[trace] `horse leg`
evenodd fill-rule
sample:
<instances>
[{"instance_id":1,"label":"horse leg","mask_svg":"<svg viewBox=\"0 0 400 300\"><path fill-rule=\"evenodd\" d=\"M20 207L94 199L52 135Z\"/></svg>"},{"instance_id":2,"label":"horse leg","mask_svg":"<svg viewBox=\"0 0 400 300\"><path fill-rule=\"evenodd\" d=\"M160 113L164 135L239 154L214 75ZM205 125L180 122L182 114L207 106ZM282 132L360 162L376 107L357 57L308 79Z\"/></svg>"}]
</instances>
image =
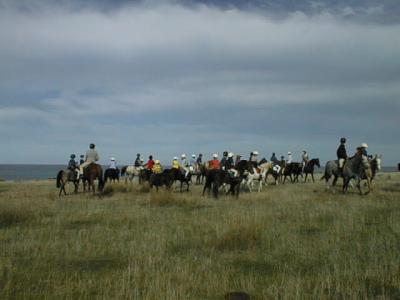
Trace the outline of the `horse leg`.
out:
<instances>
[{"instance_id":1,"label":"horse leg","mask_svg":"<svg viewBox=\"0 0 400 300\"><path fill-rule=\"evenodd\" d=\"M305 176L304 182L306 182L307 181L308 173L306 173Z\"/></svg>"},{"instance_id":2,"label":"horse leg","mask_svg":"<svg viewBox=\"0 0 400 300\"><path fill-rule=\"evenodd\" d=\"M312 172L311 175L313 183L315 183L314 176Z\"/></svg>"}]
</instances>

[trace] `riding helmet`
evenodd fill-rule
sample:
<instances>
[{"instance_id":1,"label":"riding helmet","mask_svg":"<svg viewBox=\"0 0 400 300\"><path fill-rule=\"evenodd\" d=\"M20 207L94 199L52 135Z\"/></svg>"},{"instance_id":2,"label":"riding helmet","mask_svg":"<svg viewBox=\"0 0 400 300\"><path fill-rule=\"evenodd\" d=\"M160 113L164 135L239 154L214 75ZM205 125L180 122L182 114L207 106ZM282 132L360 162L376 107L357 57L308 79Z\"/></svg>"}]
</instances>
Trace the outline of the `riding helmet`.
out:
<instances>
[{"instance_id":1,"label":"riding helmet","mask_svg":"<svg viewBox=\"0 0 400 300\"><path fill-rule=\"evenodd\" d=\"M70 157L70 158L74 159L76 157L75 154L71 154Z\"/></svg>"},{"instance_id":2,"label":"riding helmet","mask_svg":"<svg viewBox=\"0 0 400 300\"><path fill-rule=\"evenodd\" d=\"M342 137L340 140L341 143L345 143L346 142L346 138Z\"/></svg>"},{"instance_id":3,"label":"riding helmet","mask_svg":"<svg viewBox=\"0 0 400 300\"><path fill-rule=\"evenodd\" d=\"M95 148L95 144L93 143L91 143L89 147L91 148L89 149L94 149Z\"/></svg>"},{"instance_id":4,"label":"riding helmet","mask_svg":"<svg viewBox=\"0 0 400 300\"><path fill-rule=\"evenodd\" d=\"M366 143L362 143L360 147L363 148L368 148L368 145Z\"/></svg>"}]
</instances>

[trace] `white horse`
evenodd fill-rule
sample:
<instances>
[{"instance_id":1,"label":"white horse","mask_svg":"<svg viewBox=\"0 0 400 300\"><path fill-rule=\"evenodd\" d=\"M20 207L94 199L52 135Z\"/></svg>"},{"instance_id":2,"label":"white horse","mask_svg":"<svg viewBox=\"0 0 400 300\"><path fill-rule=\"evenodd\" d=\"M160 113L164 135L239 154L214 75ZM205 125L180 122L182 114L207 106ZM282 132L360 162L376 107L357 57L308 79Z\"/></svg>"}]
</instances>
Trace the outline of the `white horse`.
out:
<instances>
[{"instance_id":1,"label":"white horse","mask_svg":"<svg viewBox=\"0 0 400 300\"><path fill-rule=\"evenodd\" d=\"M254 182L258 182L258 192L261 192L263 185L263 180L265 177L268 171L266 168L262 169L261 168L257 169L253 167L253 172L247 172L246 170L245 175L246 175L242 182L243 183L245 187L247 187L250 192L253 190L254 186Z\"/></svg>"},{"instance_id":2,"label":"white horse","mask_svg":"<svg viewBox=\"0 0 400 300\"><path fill-rule=\"evenodd\" d=\"M121 177L124 176L125 176L125 182L127 183L128 178L131 183L132 183L135 176L138 177L139 177L140 171L144 169L142 166L136 167L132 165L128 165L130 166L126 166L122 167L121 172Z\"/></svg>"}]
</instances>

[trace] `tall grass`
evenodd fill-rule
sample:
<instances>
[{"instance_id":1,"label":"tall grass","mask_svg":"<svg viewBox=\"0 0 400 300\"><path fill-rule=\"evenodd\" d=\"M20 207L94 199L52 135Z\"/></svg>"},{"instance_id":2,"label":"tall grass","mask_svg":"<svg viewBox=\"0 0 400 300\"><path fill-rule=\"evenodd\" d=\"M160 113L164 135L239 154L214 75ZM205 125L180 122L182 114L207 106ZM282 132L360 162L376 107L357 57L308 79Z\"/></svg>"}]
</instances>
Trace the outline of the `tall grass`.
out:
<instances>
[{"instance_id":1,"label":"tall grass","mask_svg":"<svg viewBox=\"0 0 400 300\"><path fill-rule=\"evenodd\" d=\"M150 191L148 186L118 184L106 186L105 195L100 197L82 193L59 198L53 182L45 181L14 183L0 182L0 299L76 298L171 299L222 299L230 292L240 291L250 295L252 299L352 299L356 298L377 299L400 299L400 202L399 174L391 174L389 178L384 174L377 178L375 191L367 196L359 196L355 190L348 195L326 193L322 182L266 187L262 193L242 194L239 199L221 196L219 200L201 196L201 187L194 187L188 194L175 191Z\"/></svg>"}]
</instances>

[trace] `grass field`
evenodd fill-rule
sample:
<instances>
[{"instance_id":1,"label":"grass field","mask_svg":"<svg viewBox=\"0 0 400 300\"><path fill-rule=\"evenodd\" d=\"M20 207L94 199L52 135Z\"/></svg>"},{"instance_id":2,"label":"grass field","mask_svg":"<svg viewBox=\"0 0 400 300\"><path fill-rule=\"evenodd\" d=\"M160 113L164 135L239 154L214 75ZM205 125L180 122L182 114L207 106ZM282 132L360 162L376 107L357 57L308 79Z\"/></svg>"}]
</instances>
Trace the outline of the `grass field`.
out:
<instances>
[{"instance_id":1,"label":"grass field","mask_svg":"<svg viewBox=\"0 0 400 300\"><path fill-rule=\"evenodd\" d=\"M354 189L347 195L325 192L323 182L265 187L261 193L241 194L239 198L222 197L218 200L200 196L201 187L193 187L190 193L148 192L146 188L122 184L106 189L107 193L102 197L81 194L59 198L54 181L0 182L0 299L87 299L91 298L114 299L223 299L226 292L243 291L251 295L252 299L400 299L400 174L386 173L378 176L373 194L360 197Z\"/></svg>"}]
</instances>

